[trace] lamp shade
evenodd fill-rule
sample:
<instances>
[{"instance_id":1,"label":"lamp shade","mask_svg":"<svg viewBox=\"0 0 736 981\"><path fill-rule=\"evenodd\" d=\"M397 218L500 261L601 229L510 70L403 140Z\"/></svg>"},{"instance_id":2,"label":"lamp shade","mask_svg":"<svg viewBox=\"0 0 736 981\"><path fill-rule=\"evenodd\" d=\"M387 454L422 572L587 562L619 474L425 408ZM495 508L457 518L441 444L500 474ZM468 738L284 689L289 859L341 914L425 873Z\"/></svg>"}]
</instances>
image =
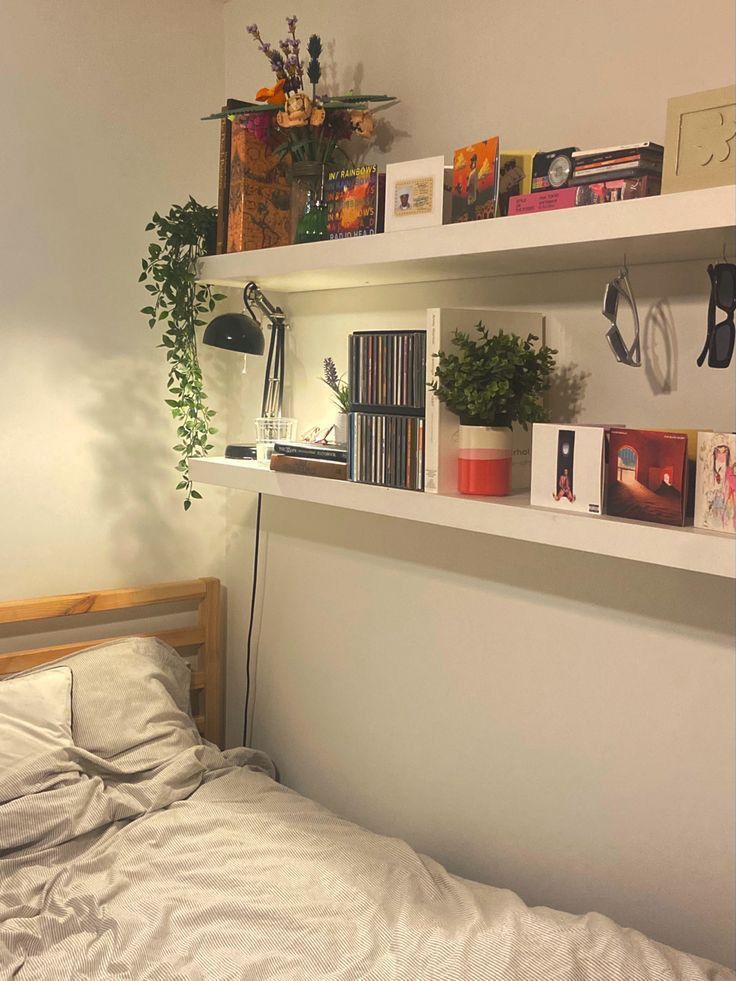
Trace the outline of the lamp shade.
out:
<instances>
[{"instance_id":1,"label":"lamp shade","mask_svg":"<svg viewBox=\"0 0 736 981\"><path fill-rule=\"evenodd\" d=\"M203 337L203 343L219 348L234 351L245 354L263 355L265 346L265 338L260 326L256 320L242 313L227 313L215 317L206 327Z\"/></svg>"}]
</instances>

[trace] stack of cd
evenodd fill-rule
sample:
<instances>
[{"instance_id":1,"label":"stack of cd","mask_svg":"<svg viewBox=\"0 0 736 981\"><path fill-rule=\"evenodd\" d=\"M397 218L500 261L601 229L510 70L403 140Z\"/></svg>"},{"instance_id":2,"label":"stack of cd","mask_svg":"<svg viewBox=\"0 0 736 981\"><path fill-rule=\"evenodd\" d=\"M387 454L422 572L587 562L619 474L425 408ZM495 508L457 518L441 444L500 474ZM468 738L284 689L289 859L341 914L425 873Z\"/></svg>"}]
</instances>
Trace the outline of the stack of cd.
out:
<instances>
[{"instance_id":1,"label":"stack of cd","mask_svg":"<svg viewBox=\"0 0 736 981\"><path fill-rule=\"evenodd\" d=\"M424 456L426 331L405 330L356 331L349 336L349 376L350 410L348 418L348 480L414 490L423 490Z\"/></svg>"},{"instance_id":2,"label":"stack of cd","mask_svg":"<svg viewBox=\"0 0 736 981\"><path fill-rule=\"evenodd\" d=\"M573 175L569 185L576 186L608 181L642 177L660 178L662 172L663 146L647 141L635 144L591 150L573 152Z\"/></svg>"}]
</instances>

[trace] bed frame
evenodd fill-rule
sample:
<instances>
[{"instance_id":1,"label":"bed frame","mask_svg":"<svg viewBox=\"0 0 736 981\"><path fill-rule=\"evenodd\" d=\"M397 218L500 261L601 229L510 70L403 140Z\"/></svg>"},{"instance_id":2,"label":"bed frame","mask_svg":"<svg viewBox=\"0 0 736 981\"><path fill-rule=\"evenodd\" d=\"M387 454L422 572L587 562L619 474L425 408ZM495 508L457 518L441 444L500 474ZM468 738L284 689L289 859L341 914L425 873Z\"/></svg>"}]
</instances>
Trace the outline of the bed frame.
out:
<instances>
[{"instance_id":1,"label":"bed frame","mask_svg":"<svg viewBox=\"0 0 736 981\"><path fill-rule=\"evenodd\" d=\"M184 656L198 655L197 669L192 671L191 688L193 718L201 734L210 741L222 746L224 732L222 698L222 660L220 644L220 581L213 577L187 581L38 598L0 603L0 624L26 624L32 621L46 621L42 630L54 629L54 622L70 616L83 617L87 614L182 604L196 608L197 622L191 627L136 634L134 636L157 636ZM19 672L121 637L106 637L0 654L0 676Z\"/></svg>"}]
</instances>

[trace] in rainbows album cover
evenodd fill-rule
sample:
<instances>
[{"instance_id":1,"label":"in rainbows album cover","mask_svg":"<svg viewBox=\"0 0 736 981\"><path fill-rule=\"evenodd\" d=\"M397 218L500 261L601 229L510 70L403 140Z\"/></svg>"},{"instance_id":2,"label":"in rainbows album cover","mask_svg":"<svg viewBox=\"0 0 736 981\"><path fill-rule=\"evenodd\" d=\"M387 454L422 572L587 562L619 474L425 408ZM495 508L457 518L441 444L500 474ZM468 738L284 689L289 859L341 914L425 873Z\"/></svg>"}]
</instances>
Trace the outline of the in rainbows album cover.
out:
<instances>
[{"instance_id":1,"label":"in rainbows album cover","mask_svg":"<svg viewBox=\"0 0 736 981\"><path fill-rule=\"evenodd\" d=\"M372 234L376 232L378 181L378 165L361 166L330 170L326 173L325 188L325 195L327 206L327 226L330 240Z\"/></svg>"}]
</instances>

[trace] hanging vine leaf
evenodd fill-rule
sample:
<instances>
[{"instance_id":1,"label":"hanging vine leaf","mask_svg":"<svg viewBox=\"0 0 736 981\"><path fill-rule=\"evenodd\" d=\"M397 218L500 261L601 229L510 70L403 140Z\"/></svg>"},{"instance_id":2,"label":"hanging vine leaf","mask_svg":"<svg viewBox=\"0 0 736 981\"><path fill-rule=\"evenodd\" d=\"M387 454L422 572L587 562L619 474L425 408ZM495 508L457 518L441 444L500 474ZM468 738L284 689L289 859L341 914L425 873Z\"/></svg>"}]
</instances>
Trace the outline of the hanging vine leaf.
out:
<instances>
[{"instance_id":1,"label":"hanging vine leaf","mask_svg":"<svg viewBox=\"0 0 736 981\"><path fill-rule=\"evenodd\" d=\"M145 287L154 303L141 309L151 327L163 327L161 347L165 349L168 368L167 386L170 397L165 400L177 425L177 442L173 448L181 458L175 468L180 477L176 488L185 492L184 509L189 510L193 499L201 499L201 494L193 488L188 469L188 458L204 456L212 447L209 438L217 432L211 421L215 414L207 405L197 350L196 327L204 324L202 317L211 314L217 300L224 299L223 294L213 294L210 286L196 283L196 260L212 251L216 225L216 208L201 205L191 197L186 204L173 206L166 217L155 213L145 230L155 231L158 241L149 245L147 257L143 259L139 282L150 281Z\"/></svg>"}]
</instances>

